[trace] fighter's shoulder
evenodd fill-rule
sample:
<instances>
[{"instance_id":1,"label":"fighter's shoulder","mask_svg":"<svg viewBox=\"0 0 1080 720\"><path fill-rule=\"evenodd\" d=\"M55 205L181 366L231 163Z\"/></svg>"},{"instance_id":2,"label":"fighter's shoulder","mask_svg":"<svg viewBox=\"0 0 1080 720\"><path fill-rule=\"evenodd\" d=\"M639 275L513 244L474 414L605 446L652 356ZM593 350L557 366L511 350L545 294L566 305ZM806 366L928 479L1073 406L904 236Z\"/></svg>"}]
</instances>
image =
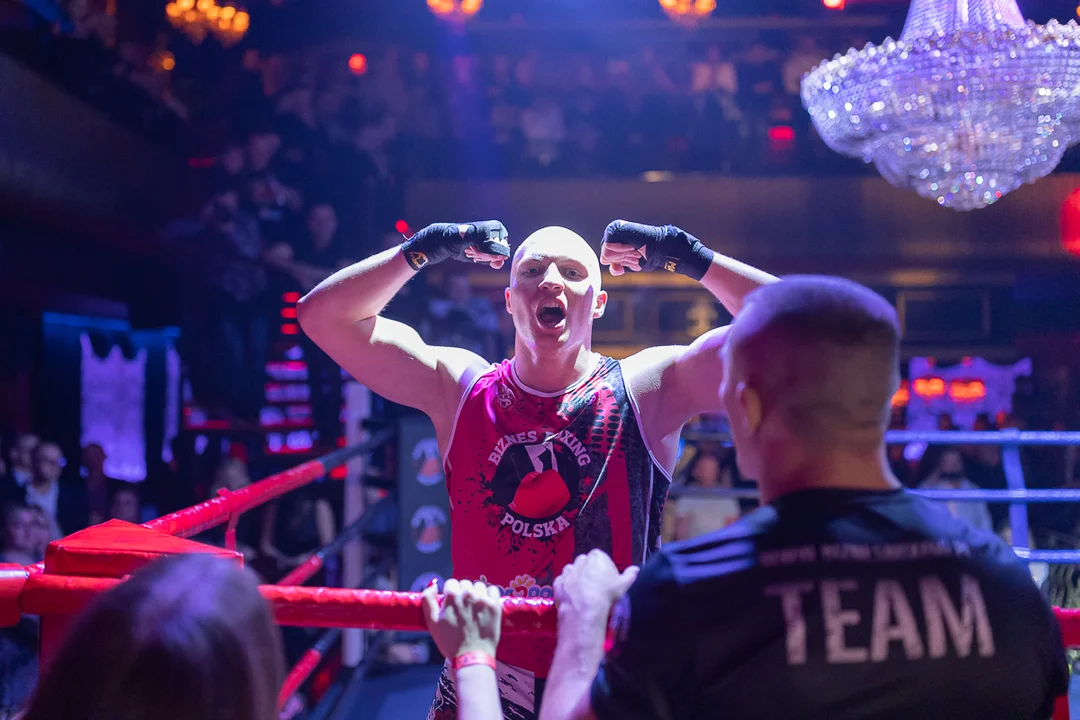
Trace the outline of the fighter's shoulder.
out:
<instances>
[{"instance_id":1,"label":"fighter's shoulder","mask_svg":"<svg viewBox=\"0 0 1080 720\"><path fill-rule=\"evenodd\" d=\"M668 368L672 367L685 352L688 347L676 345L667 345L645 348L625 358L620 361L624 380L636 394L642 394L659 387L664 373Z\"/></svg>"}]
</instances>

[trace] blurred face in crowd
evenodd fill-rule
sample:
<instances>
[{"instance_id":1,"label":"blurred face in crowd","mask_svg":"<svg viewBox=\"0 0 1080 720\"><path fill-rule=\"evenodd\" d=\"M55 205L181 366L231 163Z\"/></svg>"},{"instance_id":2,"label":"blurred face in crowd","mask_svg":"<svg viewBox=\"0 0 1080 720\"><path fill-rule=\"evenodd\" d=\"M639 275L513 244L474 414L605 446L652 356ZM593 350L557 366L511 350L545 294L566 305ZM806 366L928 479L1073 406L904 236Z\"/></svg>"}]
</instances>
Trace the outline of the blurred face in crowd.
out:
<instances>
[{"instance_id":1,"label":"blurred face in crowd","mask_svg":"<svg viewBox=\"0 0 1080 720\"><path fill-rule=\"evenodd\" d=\"M31 508L31 515L32 521L30 527L32 550L36 557L42 558L50 539L50 525L44 511L40 508L35 506Z\"/></svg>"},{"instance_id":2,"label":"blurred face in crowd","mask_svg":"<svg viewBox=\"0 0 1080 720\"><path fill-rule=\"evenodd\" d=\"M64 460L60 447L53 443L44 443L38 446L34 454L34 470L35 482L46 484L50 484L59 480L63 466Z\"/></svg>"},{"instance_id":3,"label":"blurred face in crowd","mask_svg":"<svg viewBox=\"0 0 1080 720\"><path fill-rule=\"evenodd\" d=\"M468 275L463 273L457 273L449 276L447 283L447 289L448 299L456 305L463 306L467 304L471 298L471 285Z\"/></svg>"},{"instance_id":4,"label":"blurred face in crowd","mask_svg":"<svg viewBox=\"0 0 1080 720\"><path fill-rule=\"evenodd\" d=\"M598 258L586 241L570 229L548 226L528 237L516 251L512 264L510 286L505 292L506 309L512 315L518 340L534 346L591 346L592 323L601 316L606 306L607 294L601 290L601 278Z\"/></svg>"},{"instance_id":5,"label":"blurred face in crowd","mask_svg":"<svg viewBox=\"0 0 1080 720\"><path fill-rule=\"evenodd\" d=\"M138 497L134 490L124 488L116 491L113 496L110 509L110 517L116 519L136 524L139 522L140 511Z\"/></svg>"},{"instance_id":6,"label":"blurred face in crowd","mask_svg":"<svg viewBox=\"0 0 1080 720\"><path fill-rule=\"evenodd\" d=\"M25 472L32 472L33 466L33 458L34 452L40 442L38 436L31 434L23 434L18 437L11 451L11 458L13 469L17 469Z\"/></svg>"},{"instance_id":7,"label":"blurred face in crowd","mask_svg":"<svg viewBox=\"0 0 1080 720\"><path fill-rule=\"evenodd\" d=\"M4 550L25 553L33 552L34 545L34 514L29 508L21 507L15 507L9 510L5 518L4 539Z\"/></svg>"},{"instance_id":8,"label":"blurred face in crowd","mask_svg":"<svg viewBox=\"0 0 1080 720\"><path fill-rule=\"evenodd\" d=\"M714 454L707 452L697 459L693 467L692 476L697 484L704 487L715 487L719 485L721 473L721 465L718 457Z\"/></svg>"},{"instance_id":9,"label":"blurred face in crowd","mask_svg":"<svg viewBox=\"0 0 1080 720\"><path fill-rule=\"evenodd\" d=\"M217 472L211 493L216 494L218 490L225 489L235 491L247 486L251 481L249 477L246 464L241 460L234 458L229 458L222 463Z\"/></svg>"},{"instance_id":10,"label":"blurred face in crowd","mask_svg":"<svg viewBox=\"0 0 1080 720\"><path fill-rule=\"evenodd\" d=\"M960 452L955 450L949 450L942 455L938 466L941 477L947 479L958 479L964 477L964 465L962 456Z\"/></svg>"},{"instance_id":11,"label":"blurred face in crowd","mask_svg":"<svg viewBox=\"0 0 1080 720\"><path fill-rule=\"evenodd\" d=\"M229 175L238 175L244 171L246 163L246 154L244 148L238 145L230 145L224 149L221 159L222 167Z\"/></svg>"},{"instance_id":12,"label":"blurred face in crowd","mask_svg":"<svg viewBox=\"0 0 1080 720\"><path fill-rule=\"evenodd\" d=\"M308 228L316 247L322 249L330 245L338 229L338 220L334 208L326 203L313 206L308 217Z\"/></svg>"},{"instance_id":13,"label":"blurred face in crowd","mask_svg":"<svg viewBox=\"0 0 1080 720\"><path fill-rule=\"evenodd\" d=\"M279 134L271 132L259 132L251 135L248 140L247 147L248 159L253 170L260 171L266 169L281 145L282 140Z\"/></svg>"},{"instance_id":14,"label":"blurred face in crowd","mask_svg":"<svg viewBox=\"0 0 1080 720\"><path fill-rule=\"evenodd\" d=\"M92 443L83 448L82 459L82 465L90 475L99 475L103 473L106 456L102 446L96 443Z\"/></svg>"}]
</instances>

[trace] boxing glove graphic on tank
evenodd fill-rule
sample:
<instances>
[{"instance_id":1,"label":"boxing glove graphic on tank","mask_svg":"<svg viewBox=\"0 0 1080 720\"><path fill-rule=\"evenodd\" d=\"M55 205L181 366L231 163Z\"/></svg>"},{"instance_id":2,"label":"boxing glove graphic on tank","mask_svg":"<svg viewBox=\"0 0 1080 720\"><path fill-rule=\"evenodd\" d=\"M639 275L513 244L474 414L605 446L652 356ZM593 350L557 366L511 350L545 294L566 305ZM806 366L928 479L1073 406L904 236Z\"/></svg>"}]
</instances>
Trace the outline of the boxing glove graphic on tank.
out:
<instances>
[{"instance_id":1,"label":"boxing glove graphic on tank","mask_svg":"<svg viewBox=\"0 0 1080 720\"><path fill-rule=\"evenodd\" d=\"M493 500L524 520L542 520L556 516L569 504L579 482L579 468L573 454L560 443L549 440L541 443L516 445L509 448L503 456L493 479Z\"/></svg>"}]
</instances>

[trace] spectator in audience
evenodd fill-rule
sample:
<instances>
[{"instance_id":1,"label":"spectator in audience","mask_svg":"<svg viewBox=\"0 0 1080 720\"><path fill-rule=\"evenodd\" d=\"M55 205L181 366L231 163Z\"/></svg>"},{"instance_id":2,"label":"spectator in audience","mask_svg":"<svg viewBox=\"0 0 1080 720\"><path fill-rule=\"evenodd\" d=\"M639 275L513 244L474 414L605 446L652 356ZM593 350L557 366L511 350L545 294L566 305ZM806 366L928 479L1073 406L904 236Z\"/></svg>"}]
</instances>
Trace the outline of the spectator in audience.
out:
<instances>
[{"instance_id":1,"label":"spectator in audience","mask_svg":"<svg viewBox=\"0 0 1080 720\"><path fill-rule=\"evenodd\" d=\"M741 515L741 508L737 499L730 497L685 495L677 497L671 510L675 518L675 540L687 540L721 529L738 520ZM737 472L734 466L734 456L727 452L722 460L721 454L712 448L703 448L698 451L685 472L685 486L691 488L733 488Z\"/></svg>"},{"instance_id":2,"label":"spectator in audience","mask_svg":"<svg viewBox=\"0 0 1080 720\"><path fill-rule=\"evenodd\" d=\"M44 512L48 523L50 540L54 540L87 527L89 514L85 487L75 479L62 478L65 461L60 447L54 443L44 441L35 448L32 455L33 475L29 483L22 488L11 482L2 494L6 499L40 507Z\"/></svg>"},{"instance_id":3,"label":"spectator in audience","mask_svg":"<svg viewBox=\"0 0 1080 720\"><path fill-rule=\"evenodd\" d=\"M311 206L307 214L306 235L292 244L291 260L282 266L296 280L303 292L309 291L317 284L337 270L350 264L355 261L346 256L340 246L338 216L332 204L325 202L320 202Z\"/></svg>"},{"instance_id":4,"label":"spectator in audience","mask_svg":"<svg viewBox=\"0 0 1080 720\"><path fill-rule=\"evenodd\" d=\"M30 506L21 503L11 502L4 507L3 528L3 546L0 552L0 562L24 565L30 565L42 559L36 555L34 529L35 515Z\"/></svg>"},{"instance_id":5,"label":"spectator in audience","mask_svg":"<svg viewBox=\"0 0 1080 720\"><path fill-rule=\"evenodd\" d=\"M431 321L430 340L435 345L462 347L485 357L497 357L499 318L490 300L473 294L469 272L454 268L447 271L445 283L445 297L431 299L429 305Z\"/></svg>"},{"instance_id":6,"label":"spectator in audience","mask_svg":"<svg viewBox=\"0 0 1080 720\"><path fill-rule=\"evenodd\" d=\"M204 280L207 286L205 318L191 330L200 338L189 353L196 397L210 406L249 420L256 419L262 402L268 335L266 312L264 306L268 282L264 260L264 245L259 226L240 206L236 191L226 191L215 196L204 209L202 230L196 244L202 256Z\"/></svg>"},{"instance_id":7,"label":"spectator in audience","mask_svg":"<svg viewBox=\"0 0 1080 720\"><path fill-rule=\"evenodd\" d=\"M44 559L47 547L51 541L50 538L50 525L44 511L38 506L34 505L30 505L31 514L30 537L33 557L35 558L35 562L39 562Z\"/></svg>"},{"instance_id":8,"label":"spectator in audience","mask_svg":"<svg viewBox=\"0 0 1080 720\"><path fill-rule=\"evenodd\" d=\"M695 94L701 94L722 93L732 97L738 94L739 88L737 71L734 64L724 56L722 48L717 44L712 44L707 48L705 60L692 63L690 93Z\"/></svg>"},{"instance_id":9,"label":"spectator in audience","mask_svg":"<svg viewBox=\"0 0 1080 720\"><path fill-rule=\"evenodd\" d=\"M221 462L214 474L214 478L210 488L210 500L225 492L236 492L250 485L252 481L248 473L247 463L238 457L228 457ZM260 563L263 559L256 550L259 542L259 527L256 513L246 513L241 515L236 527L236 548L242 554L249 565L256 566L256 570L263 572ZM200 536L201 541L220 547L225 547L225 526L218 526Z\"/></svg>"},{"instance_id":10,"label":"spectator in audience","mask_svg":"<svg viewBox=\"0 0 1080 720\"><path fill-rule=\"evenodd\" d=\"M936 490L978 490L978 486L966 477L963 457L958 449L948 448L940 457L937 467L919 486L920 489ZM983 502L968 502L946 501L946 506L953 515L964 520L980 530L993 531L993 524L987 504Z\"/></svg>"},{"instance_id":11,"label":"spectator in audience","mask_svg":"<svg viewBox=\"0 0 1080 720\"><path fill-rule=\"evenodd\" d=\"M826 56L826 52L820 48L815 38L811 35L799 35L796 40L793 51L783 63L781 71L784 91L790 96L796 98L800 96L801 90L801 82L803 75L811 70L824 60Z\"/></svg>"},{"instance_id":12,"label":"spectator in audience","mask_svg":"<svg viewBox=\"0 0 1080 720\"><path fill-rule=\"evenodd\" d=\"M104 467L107 457L101 445L97 443L90 443L82 450L82 470L86 488L88 507L88 520L89 526L99 524L109 517L111 497L119 481L109 477L105 474Z\"/></svg>"},{"instance_id":13,"label":"spectator in audience","mask_svg":"<svg viewBox=\"0 0 1080 720\"><path fill-rule=\"evenodd\" d=\"M332 507L326 499L318 495L316 488L309 486L292 492L264 508L259 548L262 556L276 562L279 573L299 565L313 552L332 541L336 533Z\"/></svg>"},{"instance_id":14,"label":"spectator in audience","mask_svg":"<svg viewBox=\"0 0 1080 720\"><path fill-rule=\"evenodd\" d=\"M28 433L18 435L9 452L10 466L8 475L16 486L25 487L31 480L33 476L33 454L35 449L40 443L38 436Z\"/></svg>"},{"instance_id":15,"label":"spectator in audience","mask_svg":"<svg viewBox=\"0 0 1080 720\"><path fill-rule=\"evenodd\" d=\"M138 487L130 483L122 483L115 487L112 493L109 514L109 519L116 519L135 524L141 523L141 506Z\"/></svg>"},{"instance_id":16,"label":"spectator in audience","mask_svg":"<svg viewBox=\"0 0 1080 720\"><path fill-rule=\"evenodd\" d=\"M24 615L14 627L0 628L0 720L5 720L24 707L37 680L37 645L38 621L36 617ZM20 503L10 503L4 507L3 545L0 551L0 562L30 565L43 559L36 552L34 531L35 513L31 507Z\"/></svg>"},{"instance_id":17,"label":"spectator in audience","mask_svg":"<svg viewBox=\"0 0 1080 720\"><path fill-rule=\"evenodd\" d=\"M85 720L91 711L95 717L135 720L160 720L164 718L198 718L202 720L277 720L277 694L284 680L285 672L280 636L252 575L232 562L208 555L192 554L163 559L136 572L131 578L95 599L74 624L40 682L24 720Z\"/></svg>"},{"instance_id":18,"label":"spectator in audience","mask_svg":"<svg viewBox=\"0 0 1080 720\"><path fill-rule=\"evenodd\" d=\"M22 720L21 712L25 709L38 680L38 668L39 620L36 616L22 615L15 626L0 628L0 720Z\"/></svg>"}]
</instances>

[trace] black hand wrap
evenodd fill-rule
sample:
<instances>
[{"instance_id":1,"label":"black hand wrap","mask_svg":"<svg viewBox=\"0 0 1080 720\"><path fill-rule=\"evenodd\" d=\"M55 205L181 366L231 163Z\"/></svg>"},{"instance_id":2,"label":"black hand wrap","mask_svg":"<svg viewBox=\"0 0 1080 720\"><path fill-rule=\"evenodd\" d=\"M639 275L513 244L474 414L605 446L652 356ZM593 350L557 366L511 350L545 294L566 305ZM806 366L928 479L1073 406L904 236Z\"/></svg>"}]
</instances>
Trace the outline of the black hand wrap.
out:
<instances>
[{"instance_id":1,"label":"black hand wrap","mask_svg":"<svg viewBox=\"0 0 1080 720\"><path fill-rule=\"evenodd\" d=\"M618 220L608 225L603 238L603 243L630 245L639 250L645 247L645 257L641 263L641 270L661 270L680 273L699 281L703 278L713 261L714 251L705 246L695 237L675 226L652 226Z\"/></svg>"},{"instance_id":2,"label":"black hand wrap","mask_svg":"<svg viewBox=\"0 0 1080 720\"><path fill-rule=\"evenodd\" d=\"M451 258L465 263L473 261L465 255L466 248L473 247L479 252L509 258L510 252L506 229L500 221L484 221L463 224L443 223L432 224L416 233L401 245L406 261L415 271Z\"/></svg>"}]
</instances>

